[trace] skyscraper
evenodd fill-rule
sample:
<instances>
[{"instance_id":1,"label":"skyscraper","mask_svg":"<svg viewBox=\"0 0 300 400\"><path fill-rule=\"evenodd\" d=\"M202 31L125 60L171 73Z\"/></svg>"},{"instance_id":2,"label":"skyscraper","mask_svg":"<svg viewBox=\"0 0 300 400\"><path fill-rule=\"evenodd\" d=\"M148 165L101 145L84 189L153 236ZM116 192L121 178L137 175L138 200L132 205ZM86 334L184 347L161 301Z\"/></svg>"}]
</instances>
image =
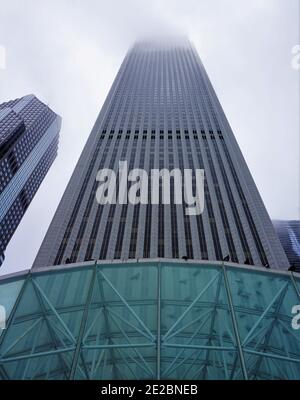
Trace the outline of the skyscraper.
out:
<instances>
[{"instance_id":1,"label":"skyscraper","mask_svg":"<svg viewBox=\"0 0 300 400\"><path fill-rule=\"evenodd\" d=\"M57 154L59 133L62 119L32 94L18 99L4 103L0 105L0 266L4 259L4 252L11 238L35 194L53 162Z\"/></svg>"},{"instance_id":2,"label":"skyscraper","mask_svg":"<svg viewBox=\"0 0 300 400\"><path fill-rule=\"evenodd\" d=\"M273 224L278 235L284 250L288 258L290 265L298 272L300 272L300 220L283 221L285 220L274 220Z\"/></svg>"},{"instance_id":3,"label":"skyscraper","mask_svg":"<svg viewBox=\"0 0 300 400\"><path fill-rule=\"evenodd\" d=\"M197 52L186 38L174 39L157 39L138 42L129 51L125 58L90 135L37 256L33 267L49 266L98 259L103 260L153 258L183 258L214 261L229 256L231 261L237 263L286 269L288 262L242 154ZM150 184L150 169L203 169L205 174L204 191L204 213L195 216L185 215L185 205L174 203L174 181L171 182L171 205L152 204L150 191L148 204L113 204L99 205L96 200L98 170L105 168L117 170L120 161L127 161L129 170L139 168L147 171Z\"/></svg>"}]
</instances>

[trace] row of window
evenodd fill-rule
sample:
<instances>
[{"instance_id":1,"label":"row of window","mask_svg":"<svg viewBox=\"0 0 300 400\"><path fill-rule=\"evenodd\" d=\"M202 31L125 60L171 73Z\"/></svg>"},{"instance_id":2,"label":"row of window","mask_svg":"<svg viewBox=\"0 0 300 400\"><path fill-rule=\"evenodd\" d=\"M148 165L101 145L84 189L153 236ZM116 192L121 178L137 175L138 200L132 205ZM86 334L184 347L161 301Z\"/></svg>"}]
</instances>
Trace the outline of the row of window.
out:
<instances>
[{"instance_id":1,"label":"row of window","mask_svg":"<svg viewBox=\"0 0 300 400\"><path fill-rule=\"evenodd\" d=\"M138 140L140 136L138 135L134 135L133 138L134 140ZM126 134L125 137L126 141L130 139L130 135ZM148 136L143 134L142 137L143 140L145 140L149 137ZM207 139L207 135L201 135L202 139L205 140ZM172 140L173 138L173 136L169 135L167 136L168 140ZM178 140L182 139L182 136L180 135L176 135L176 137ZM193 135L193 137L195 140L199 139L199 136L197 135ZM217 138L213 135L208 136L213 140L214 140ZM155 138L156 140L156 136L152 135L151 134L150 139L154 140ZM218 136L220 140L224 140L224 139L223 135L220 135ZM121 135L117 135L117 140L119 140L123 137ZM183 137L188 140L190 139L190 136L186 135ZM100 139L105 139L105 135L101 134ZM109 135L108 138L109 140L113 139L113 135ZM165 138L165 136L161 135L159 137L161 140Z\"/></svg>"},{"instance_id":2,"label":"row of window","mask_svg":"<svg viewBox=\"0 0 300 400\"><path fill-rule=\"evenodd\" d=\"M156 130L150 130L152 131L145 130L141 131L137 129L133 131L136 134L139 134L140 132L144 134L147 134L151 132L151 134L156 134ZM177 134L182 134L180 133L188 134L190 133L189 130L182 130L184 131L178 130L173 131ZM122 134L125 133L121 128L119 131L118 129L118 134ZM102 129L102 134L104 135L108 133L107 131L105 128L103 131ZM126 130L126 135L127 134L129 134L134 133L130 130ZM163 130L158 130L159 134L163 134L166 132ZM192 133L197 135L198 134L197 130L192 130ZM172 134L173 132L172 130L168 130L166 131L168 134ZM116 133L115 130L110 130L110 132L109 133L112 134ZM209 134L213 135L215 133L211 130L210 129ZM222 132L219 130L217 131L218 135L222 135ZM205 130L201 130L201 134L206 134Z\"/></svg>"}]
</instances>

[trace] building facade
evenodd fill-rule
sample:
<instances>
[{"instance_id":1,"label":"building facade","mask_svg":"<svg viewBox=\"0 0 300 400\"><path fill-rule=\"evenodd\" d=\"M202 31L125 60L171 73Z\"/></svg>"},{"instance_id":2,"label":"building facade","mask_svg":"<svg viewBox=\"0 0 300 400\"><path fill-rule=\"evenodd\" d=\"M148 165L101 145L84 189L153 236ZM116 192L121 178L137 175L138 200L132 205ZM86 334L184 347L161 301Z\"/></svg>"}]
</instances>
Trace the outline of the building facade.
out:
<instances>
[{"instance_id":1,"label":"building facade","mask_svg":"<svg viewBox=\"0 0 300 400\"><path fill-rule=\"evenodd\" d=\"M140 41L130 49L125 58L98 117L35 260L34 268L93 260L117 260L157 258L175 259L180 258L214 261L227 257L231 262L236 263L286 269L289 264L239 147L201 61L193 45L186 38ZM117 171L120 161L127 161L129 171L135 168L147 170L149 182L151 169L179 169L204 170L204 213L194 216L186 215L185 204L176 204L173 200L175 188L172 179L170 190L171 204L151 204L151 195L149 191L148 204L113 204L99 205L95 198L99 183L96 179L99 169L108 168ZM162 187L159 194L160 201L162 197Z\"/></svg>"},{"instance_id":2,"label":"building facade","mask_svg":"<svg viewBox=\"0 0 300 400\"><path fill-rule=\"evenodd\" d=\"M281 243L291 266L293 268L298 272L300 272L300 220L283 221L285 220L274 220L273 224L278 235Z\"/></svg>"},{"instance_id":3,"label":"building facade","mask_svg":"<svg viewBox=\"0 0 300 400\"><path fill-rule=\"evenodd\" d=\"M15 100L0 104L0 266L4 260L4 252L11 238L45 176L53 162L57 154L59 134L62 119L32 94Z\"/></svg>"}]
</instances>

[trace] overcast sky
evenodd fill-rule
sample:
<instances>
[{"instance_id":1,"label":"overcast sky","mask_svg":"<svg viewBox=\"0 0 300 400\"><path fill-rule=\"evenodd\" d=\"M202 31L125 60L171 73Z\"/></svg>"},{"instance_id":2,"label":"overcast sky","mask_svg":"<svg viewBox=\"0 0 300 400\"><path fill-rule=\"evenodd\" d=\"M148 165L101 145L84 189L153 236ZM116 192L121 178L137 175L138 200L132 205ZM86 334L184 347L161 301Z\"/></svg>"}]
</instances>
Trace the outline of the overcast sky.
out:
<instances>
[{"instance_id":1,"label":"overcast sky","mask_svg":"<svg viewBox=\"0 0 300 400\"><path fill-rule=\"evenodd\" d=\"M0 103L32 93L46 103L63 118L58 157L47 175L7 248L5 261L1 269L0 274L30 268L99 111L128 48L139 37L158 33L165 34L172 33L187 34L196 46L231 125L270 215L274 219L299 219L299 73L291 68L292 48L299 43L299 0L147 0L0 0L0 45L6 49L6 69L0 69Z\"/></svg>"}]
</instances>

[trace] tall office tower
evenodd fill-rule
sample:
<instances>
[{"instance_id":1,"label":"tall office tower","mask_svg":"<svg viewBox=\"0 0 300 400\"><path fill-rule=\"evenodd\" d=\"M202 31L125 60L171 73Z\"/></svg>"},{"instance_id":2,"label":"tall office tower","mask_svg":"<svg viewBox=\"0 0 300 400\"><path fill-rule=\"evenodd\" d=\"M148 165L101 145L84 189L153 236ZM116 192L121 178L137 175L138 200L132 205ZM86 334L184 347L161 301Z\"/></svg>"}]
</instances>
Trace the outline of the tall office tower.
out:
<instances>
[{"instance_id":1,"label":"tall office tower","mask_svg":"<svg viewBox=\"0 0 300 400\"><path fill-rule=\"evenodd\" d=\"M221 260L229 254L231 262L284 269L288 267L288 261L234 136L197 52L186 38L148 40L136 43L129 51L125 58L89 137L34 263L34 267L57 265L67 262L75 263L93 259L108 260L116 259L165 258L183 258L205 260ZM97 182L96 178L98 170L106 168L118 170L119 162L127 160L129 171L138 168L147 170L150 188L150 169L203 169L205 173L205 201L203 214L192 216L186 214L186 204L174 204L174 182L171 178L171 205L151 204L151 195L149 190L148 204L113 204L99 205L96 200ZM162 187L158 196L162 198Z\"/></svg>"},{"instance_id":2,"label":"tall office tower","mask_svg":"<svg viewBox=\"0 0 300 400\"><path fill-rule=\"evenodd\" d=\"M273 224L278 235L283 248L286 254L288 259L291 266L294 267L297 272L300 272L300 220L283 221L285 220L274 220Z\"/></svg>"},{"instance_id":3,"label":"tall office tower","mask_svg":"<svg viewBox=\"0 0 300 400\"><path fill-rule=\"evenodd\" d=\"M29 95L0 105L0 266L4 259L4 252L11 238L51 165L57 154L59 134L62 119L33 95Z\"/></svg>"}]
</instances>

